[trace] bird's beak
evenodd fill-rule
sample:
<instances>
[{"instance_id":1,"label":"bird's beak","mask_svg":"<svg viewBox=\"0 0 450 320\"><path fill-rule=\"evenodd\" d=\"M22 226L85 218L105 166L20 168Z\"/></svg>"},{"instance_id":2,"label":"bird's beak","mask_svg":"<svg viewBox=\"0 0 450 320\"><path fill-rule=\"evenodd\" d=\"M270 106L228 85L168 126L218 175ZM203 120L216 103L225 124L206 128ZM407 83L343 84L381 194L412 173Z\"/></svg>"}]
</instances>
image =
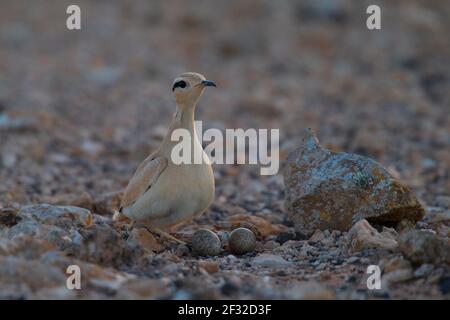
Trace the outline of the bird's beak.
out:
<instances>
[{"instance_id":1,"label":"bird's beak","mask_svg":"<svg viewBox=\"0 0 450 320\"><path fill-rule=\"evenodd\" d=\"M209 86L213 87L217 87L215 83L212 81L207 80L203 80L201 83L201 85L205 87Z\"/></svg>"}]
</instances>

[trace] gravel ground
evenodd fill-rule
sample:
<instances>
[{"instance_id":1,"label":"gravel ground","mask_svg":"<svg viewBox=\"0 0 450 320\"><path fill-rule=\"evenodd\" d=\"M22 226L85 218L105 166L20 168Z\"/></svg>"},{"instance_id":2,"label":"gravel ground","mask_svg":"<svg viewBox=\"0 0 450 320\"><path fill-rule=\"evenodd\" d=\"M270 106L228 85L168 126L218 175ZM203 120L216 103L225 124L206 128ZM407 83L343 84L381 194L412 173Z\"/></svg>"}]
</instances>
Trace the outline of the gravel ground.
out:
<instances>
[{"instance_id":1,"label":"gravel ground","mask_svg":"<svg viewBox=\"0 0 450 320\"><path fill-rule=\"evenodd\" d=\"M427 212L414 228L427 230L448 241L450 232L450 40L450 4L445 0L413 1L376 1L382 7L382 31L367 31L365 10L371 1L195 1L77 1L82 11L82 31L68 31L65 27L67 1L1 1L0 12L0 298L154 298L383 299L450 298L450 270L446 262L411 258L404 251L375 247L353 252L349 233L325 229L306 239L295 233L285 208L283 175L260 176L258 165L215 165L216 197L208 212L178 230L179 237L189 240L195 230L207 227L226 239L228 232L239 226L251 228L257 236L256 250L242 256L230 254L225 241L222 254L215 257L198 257L189 247L179 246L112 222L112 213L136 165L158 146L175 107L170 92L172 78L185 71L201 72L220 86L204 94L195 117L204 121L204 128L280 128L281 159L300 145L304 127L313 128L323 145L332 150L356 153L379 161L417 195ZM67 291L65 268L70 264L79 264L84 273L82 290ZM381 290L366 289L366 269L369 264L379 264L386 279ZM76 206L70 209L40 205L44 203Z\"/></svg>"}]
</instances>

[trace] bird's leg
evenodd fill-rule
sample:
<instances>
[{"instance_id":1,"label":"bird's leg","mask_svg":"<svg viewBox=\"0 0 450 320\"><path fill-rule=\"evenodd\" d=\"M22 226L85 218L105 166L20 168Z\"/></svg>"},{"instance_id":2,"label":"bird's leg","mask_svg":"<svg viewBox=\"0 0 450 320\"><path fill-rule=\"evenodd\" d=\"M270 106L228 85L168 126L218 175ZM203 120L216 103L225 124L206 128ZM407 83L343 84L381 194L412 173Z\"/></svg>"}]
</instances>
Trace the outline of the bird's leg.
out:
<instances>
[{"instance_id":1,"label":"bird's leg","mask_svg":"<svg viewBox=\"0 0 450 320\"><path fill-rule=\"evenodd\" d=\"M126 216L121 213L117 211L114 212L112 219L114 222L123 223L129 223L128 230L130 232L132 231L136 223L135 220L132 220Z\"/></svg>"},{"instance_id":2,"label":"bird's leg","mask_svg":"<svg viewBox=\"0 0 450 320\"><path fill-rule=\"evenodd\" d=\"M131 232L135 226L136 222L135 220L132 220L129 226L128 227L128 231L130 231Z\"/></svg>"},{"instance_id":3,"label":"bird's leg","mask_svg":"<svg viewBox=\"0 0 450 320\"><path fill-rule=\"evenodd\" d=\"M166 232L156 227L150 226L152 227L146 226L144 227L151 233L155 233L166 238L175 242L179 244L186 245L187 245L187 243L183 241L178 239Z\"/></svg>"}]
</instances>

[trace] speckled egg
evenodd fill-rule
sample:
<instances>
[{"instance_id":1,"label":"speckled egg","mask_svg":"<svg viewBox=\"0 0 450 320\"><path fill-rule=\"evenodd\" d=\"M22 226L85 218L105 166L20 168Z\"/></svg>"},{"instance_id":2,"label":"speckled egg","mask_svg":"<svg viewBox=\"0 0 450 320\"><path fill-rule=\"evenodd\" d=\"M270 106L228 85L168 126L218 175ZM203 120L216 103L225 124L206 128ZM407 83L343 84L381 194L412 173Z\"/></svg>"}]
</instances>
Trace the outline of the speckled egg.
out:
<instances>
[{"instance_id":1,"label":"speckled egg","mask_svg":"<svg viewBox=\"0 0 450 320\"><path fill-rule=\"evenodd\" d=\"M221 251L221 242L218 236L213 232L207 229L201 229L194 232L192 239L192 248L194 252L200 255L207 256L213 256L218 255Z\"/></svg>"},{"instance_id":2,"label":"speckled egg","mask_svg":"<svg viewBox=\"0 0 450 320\"><path fill-rule=\"evenodd\" d=\"M229 241L229 246L232 251L237 254L244 254L254 250L256 245L256 238L254 233L250 230L246 228L237 228L230 234Z\"/></svg>"}]
</instances>

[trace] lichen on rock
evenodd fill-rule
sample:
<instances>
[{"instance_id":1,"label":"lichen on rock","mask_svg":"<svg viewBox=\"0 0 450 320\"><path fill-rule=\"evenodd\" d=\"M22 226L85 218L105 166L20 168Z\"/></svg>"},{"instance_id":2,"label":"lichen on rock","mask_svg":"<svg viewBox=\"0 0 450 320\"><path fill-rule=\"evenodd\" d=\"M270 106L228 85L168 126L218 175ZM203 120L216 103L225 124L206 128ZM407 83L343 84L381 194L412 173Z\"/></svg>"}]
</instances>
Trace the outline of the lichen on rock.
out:
<instances>
[{"instance_id":1,"label":"lichen on rock","mask_svg":"<svg viewBox=\"0 0 450 320\"><path fill-rule=\"evenodd\" d=\"M362 219L366 219L372 223L390 226L395 226L402 220L418 221L424 216L424 209L416 197L408 188L392 177L382 165L371 159L363 156L343 152L335 153L321 146L316 136L308 129L300 147L289 155L283 171L286 190L285 195L285 202L290 218L294 223L297 231L309 236L317 229L333 229L343 231L349 230L354 223Z\"/></svg>"}]
</instances>

